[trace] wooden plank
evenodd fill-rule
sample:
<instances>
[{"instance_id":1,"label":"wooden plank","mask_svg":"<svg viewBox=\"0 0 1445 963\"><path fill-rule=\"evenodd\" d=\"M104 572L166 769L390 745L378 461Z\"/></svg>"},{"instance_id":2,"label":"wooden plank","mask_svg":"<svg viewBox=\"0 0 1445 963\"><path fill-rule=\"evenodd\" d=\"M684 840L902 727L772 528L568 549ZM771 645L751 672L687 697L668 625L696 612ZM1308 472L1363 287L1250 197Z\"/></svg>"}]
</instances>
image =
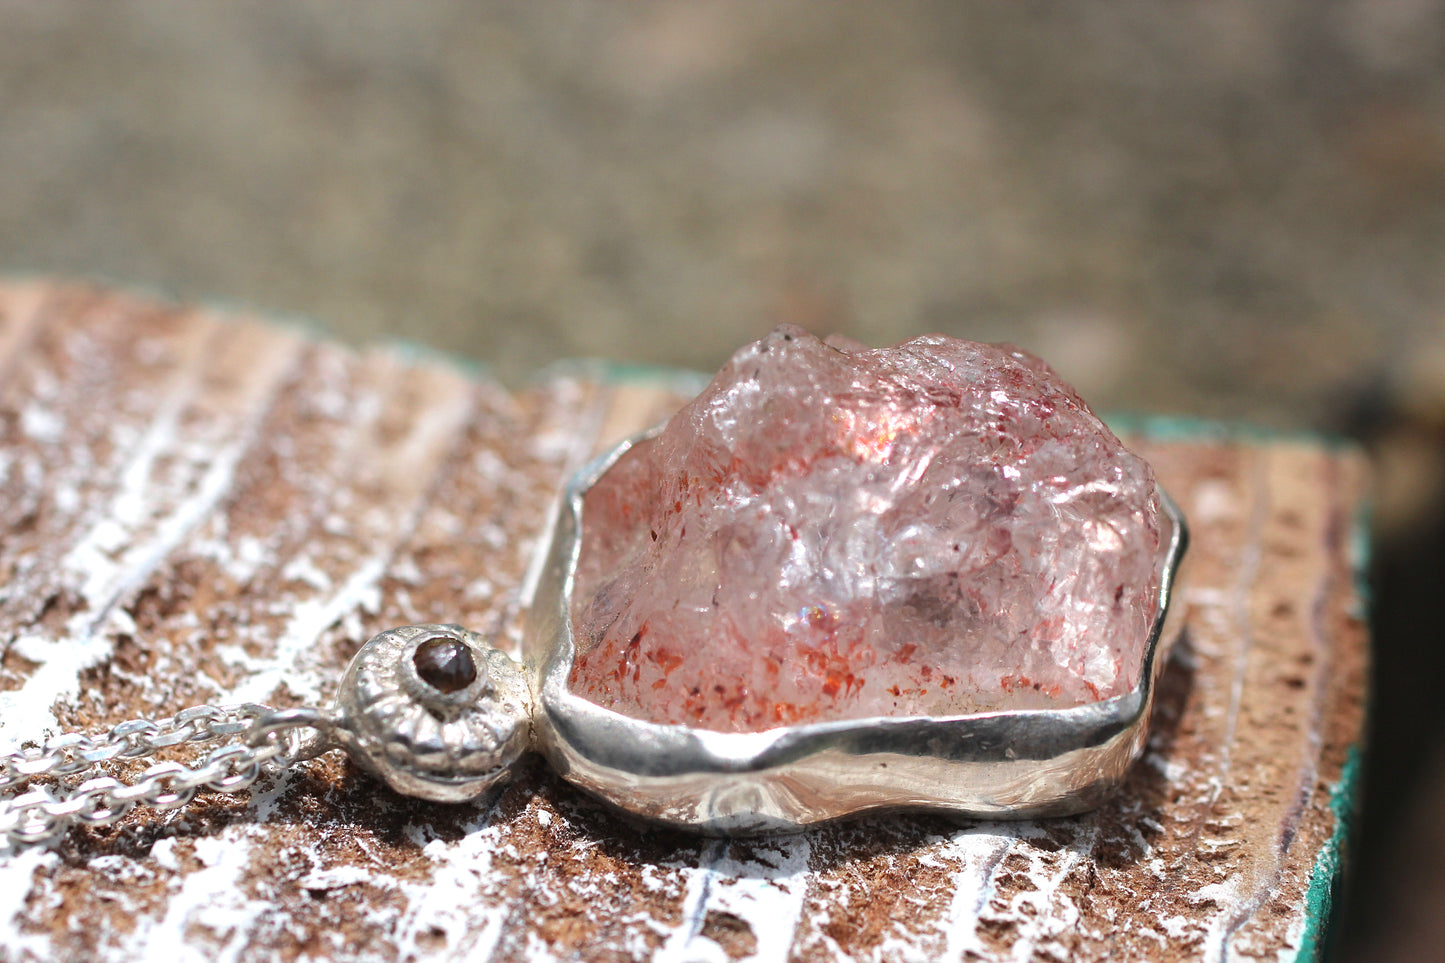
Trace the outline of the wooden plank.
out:
<instances>
[{"instance_id":1,"label":"wooden plank","mask_svg":"<svg viewBox=\"0 0 1445 963\"><path fill-rule=\"evenodd\" d=\"M438 959L897 960L1313 959L1321 945L1357 772L1367 651L1356 582L1362 462L1351 452L1304 440L1256 440L1145 425L1132 436L1192 520L1195 536L1182 597L1188 627L1164 676L1151 744L1118 797L1098 812L1065 820L1004 824L896 814L848 821L791 837L719 841L639 825L606 812L532 759L511 783L473 805L439 806L397 797L329 755L243 797L209 796L173 813L135 812L110 829L73 831L56 846L0 856L0 920L6 959ZM566 474L614 438L653 423L679 402L674 382L621 381L595 368L558 371L516 395L439 363L309 342L270 326L140 301L104 290L36 284L0 289L0 734L7 743L240 697L293 705L327 698L350 655L368 635L399 622L458 621L515 645L523 620L527 572Z\"/></svg>"}]
</instances>

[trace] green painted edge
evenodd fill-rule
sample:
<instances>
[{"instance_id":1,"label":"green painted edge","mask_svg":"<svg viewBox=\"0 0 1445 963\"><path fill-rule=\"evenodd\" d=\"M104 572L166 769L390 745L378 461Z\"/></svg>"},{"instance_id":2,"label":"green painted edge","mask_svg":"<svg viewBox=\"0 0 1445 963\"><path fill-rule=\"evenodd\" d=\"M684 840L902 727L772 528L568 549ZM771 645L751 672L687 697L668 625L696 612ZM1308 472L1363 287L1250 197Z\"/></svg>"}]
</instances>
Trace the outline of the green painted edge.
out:
<instances>
[{"instance_id":1,"label":"green painted edge","mask_svg":"<svg viewBox=\"0 0 1445 963\"><path fill-rule=\"evenodd\" d=\"M213 297L189 299L180 298L157 289L112 286L112 290L117 290L124 293L164 299L166 303L181 306L194 306L213 313L218 320L232 322L242 318L260 321L312 343L341 345L353 351L357 350L355 343L345 341L333 327L311 315L298 312L258 308L240 299Z\"/></svg>"},{"instance_id":2,"label":"green painted edge","mask_svg":"<svg viewBox=\"0 0 1445 963\"><path fill-rule=\"evenodd\" d=\"M1359 745L1350 747L1340 778L1331 790L1330 807L1336 818L1334 831L1314 863L1305 900L1305 924L1295 959L1297 963L1314 963L1327 958L1333 949L1332 940L1339 929L1334 923L1342 909L1342 883L1348 860L1348 839L1357 814L1359 791L1362 782L1363 754Z\"/></svg>"},{"instance_id":3,"label":"green painted edge","mask_svg":"<svg viewBox=\"0 0 1445 963\"><path fill-rule=\"evenodd\" d=\"M491 383L498 381L494 368L484 361L462 354L436 348L408 338L389 336L377 342L386 350L395 354L404 361L413 364L427 364L456 371L470 380Z\"/></svg>"},{"instance_id":4,"label":"green painted edge","mask_svg":"<svg viewBox=\"0 0 1445 963\"><path fill-rule=\"evenodd\" d=\"M1338 919L1343 912L1345 883L1349 860L1349 840L1358 817L1366 760L1363 744L1350 745L1338 780L1331 789L1330 807L1335 819L1334 829L1312 868L1305 900L1305 921L1294 963L1316 963L1334 956L1339 933ZM1369 575L1372 553L1373 504L1367 497L1357 507L1347 542L1354 579L1357 608L1353 614L1367 621L1370 601Z\"/></svg>"},{"instance_id":5,"label":"green painted edge","mask_svg":"<svg viewBox=\"0 0 1445 963\"><path fill-rule=\"evenodd\" d=\"M1373 600L1373 589L1371 583L1371 573L1373 557L1371 534L1374 530L1374 501L1367 493L1357 508L1353 525L1348 535L1347 549L1353 569L1356 605L1351 614L1367 623Z\"/></svg>"},{"instance_id":6,"label":"green painted edge","mask_svg":"<svg viewBox=\"0 0 1445 963\"><path fill-rule=\"evenodd\" d=\"M1157 441L1210 441L1261 444L1291 442L1317 445L1333 450L1345 450L1357 447L1350 439L1324 432L1296 429L1275 428L1248 422L1224 421L1182 415L1158 415L1134 412L1111 412L1100 415L1110 430L1120 435L1138 435Z\"/></svg>"}]
</instances>

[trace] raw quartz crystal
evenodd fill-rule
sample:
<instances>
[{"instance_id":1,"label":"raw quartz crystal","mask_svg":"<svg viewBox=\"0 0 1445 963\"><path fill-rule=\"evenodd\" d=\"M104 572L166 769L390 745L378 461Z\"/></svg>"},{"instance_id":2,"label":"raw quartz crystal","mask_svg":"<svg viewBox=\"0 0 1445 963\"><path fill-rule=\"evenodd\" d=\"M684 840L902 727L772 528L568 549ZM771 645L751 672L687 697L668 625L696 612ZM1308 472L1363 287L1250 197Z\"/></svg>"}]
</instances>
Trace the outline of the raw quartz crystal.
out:
<instances>
[{"instance_id":1,"label":"raw quartz crystal","mask_svg":"<svg viewBox=\"0 0 1445 963\"><path fill-rule=\"evenodd\" d=\"M726 731L750 731L823 720L1073 706L1119 695L1136 686L1159 601L1162 511L1153 474L1043 361L1019 349L930 335L877 351L836 337L825 343L797 328L782 327L736 354L702 394L673 417L659 436L628 451L587 493L572 616L579 654L569 681L574 692L632 717Z\"/></svg>"}]
</instances>

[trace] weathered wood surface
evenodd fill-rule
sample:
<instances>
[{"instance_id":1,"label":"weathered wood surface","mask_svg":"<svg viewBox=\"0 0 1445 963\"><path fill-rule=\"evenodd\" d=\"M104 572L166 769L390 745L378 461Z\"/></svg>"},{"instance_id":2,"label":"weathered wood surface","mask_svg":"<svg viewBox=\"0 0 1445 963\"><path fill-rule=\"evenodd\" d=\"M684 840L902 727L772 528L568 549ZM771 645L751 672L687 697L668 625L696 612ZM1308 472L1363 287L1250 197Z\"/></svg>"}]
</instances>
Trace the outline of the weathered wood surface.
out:
<instances>
[{"instance_id":1,"label":"weathered wood surface","mask_svg":"<svg viewBox=\"0 0 1445 963\"><path fill-rule=\"evenodd\" d=\"M534 760L514 782L477 804L444 807L399 798L329 755L246 797L209 796L173 813L135 812L112 829L73 831L59 845L0 857L0 957L7 959L483 959L1034 960L1311 958L1318 949L1339 857L1361 729L1366 647L1355 580L1361 465L1353 455L1306 441L1247 442L1180 431L1136 439L1194 522L1184 597L1189 626L1164 677L1152 743L1117 799L1094 815L1015 825L899 815L860 819L789 837L729 843L638 826L607 813ZM677 402L665 386L611 383L594 372L555 373L516 395L445 365L315 343L267 325L85 289L37 285L0 287L0 745L216 701L312 702L326 698L351 653L369 634L402 621L455 621L515 641L531 553L563 477L601 443L651 422Z\"/></svg>"}]
</instances>

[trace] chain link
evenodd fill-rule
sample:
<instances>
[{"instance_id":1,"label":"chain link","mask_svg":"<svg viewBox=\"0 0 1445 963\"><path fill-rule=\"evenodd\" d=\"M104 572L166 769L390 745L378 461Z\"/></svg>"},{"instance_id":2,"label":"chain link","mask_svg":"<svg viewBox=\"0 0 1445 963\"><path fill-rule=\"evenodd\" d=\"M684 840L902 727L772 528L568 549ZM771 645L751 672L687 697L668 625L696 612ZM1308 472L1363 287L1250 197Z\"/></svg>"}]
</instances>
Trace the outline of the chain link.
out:
<instances>
[{"instance_id":1,"label":"chain link","mask_svg":"<svg viewBox=\"0 0 1445 963\"><path fill-rule=\"evenodd\" d=\"M248 788L267 771L278 771L324 750L330 721L320 709L279 709L257 704L223 706L203 705L189 708L161 721L139 719L121 723L102 735L68 733L54 737L42 745L18 749L0 755L0 835L13 847L53 839L73 824L106 825L115 822L137 805L169 810L187 804L203 789L233 793ZM214 742L223 739L233 740L212 750L195 766L167 760L153 764L129 784L107 775L95 775L71 789L37 786L18 793L36 777L64 778L97 770L101 763L117 759L139 759L176 746ZM309 740L303 732L314 730Z\"/></svg>"}]
</instances>

